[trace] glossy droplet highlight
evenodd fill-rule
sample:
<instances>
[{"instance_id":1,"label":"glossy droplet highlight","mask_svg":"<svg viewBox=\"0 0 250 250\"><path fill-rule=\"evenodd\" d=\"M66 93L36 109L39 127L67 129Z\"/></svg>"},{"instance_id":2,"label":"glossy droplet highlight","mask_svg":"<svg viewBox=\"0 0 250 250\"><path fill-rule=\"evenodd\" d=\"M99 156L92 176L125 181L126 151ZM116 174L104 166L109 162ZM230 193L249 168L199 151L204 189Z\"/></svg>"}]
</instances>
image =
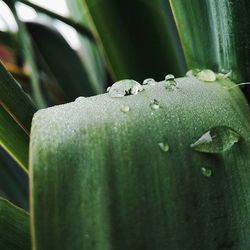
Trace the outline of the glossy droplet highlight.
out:
<instances>
[{"instance_id":1,"label":"glossy droplet highlight","mask_svg":"<svg viewBox=\"0 0 250 250\"><path fill-rule=\"evenodd\" d=\"M165 86L167 90L172 91L176 89L177 89L177 83L174 76L175 75L169 74L165 77Z\"/></svg>"},{"instance_id":2,"label":"glossy droplet highlight","mask_svg":"<svg viewBox=\"0 0 250 250\"><path fill-rule=\"evenodd\" d=\"M197 79L198 79L202 81L212 82L216 80L216 75L213 71L208 69L205 69L197 73L197 77L196 75Z\"/></svg>"},{"instance_id":3,"label":"glossy droplet highlight","mask_svg":"<svg viewBox=\"0 0 250 250\"><path fill-rule=\"evenodd\" d=\"M230 128L225 126L218 126L220 127L216 127L212 128L201 136L196 142L190 145L193 149L199 152L212 153L221 153L226 151L232 148L234 144L238 142L240 140L241 136L236 132Z\"/></svg>"},{"instance_id":4,"label":"glossy droplet highlight","mask_svg":"<svg viewBox=\"0 0 250 250\"><path fill-rule=\"evenodd\" d=\"M175 76L171 74L168 74L167 76L166 74L165 81L174 80L175 78Z\"/></svg>"},{"instance_id":5,"label":"glossy droplet highlight","mask_svg":"<svg viewBox=\"0 0 250 250\"><path fill-rule=\"evenodd\" d=\"M188 72L187 70L186 76L189 77L196 77L197 75L201 70L196 68L192 69L191 68Z\"/></svg>"},{"instance_id":6,"label":"glossy droplet highlight","mask_svg":"<svg viewBox=\"0 0 250 250\"><path fill-rule=\"evenodd\" d=\"M124 113L128 113L130 111L130 107L128 106L123 106L120 110Z\"/></svg>"},{"instance_id":7,"label":"glossy droplet highlight","mask_svg":"<svg viewBox=\"0 0 250 250\"><path fill-rule=\"evenodd\" d=\"M169 150L169 145L168 144L163 142L159 142L158 145L163 152L168 152Z\"/></svg>"},{"instance_id":8,"label":"glossy droplet highlight","mask_svg":"<svg viewBox=\"0 0 250 250\"><path fill-rule=\"evenodd\" d=\"M159 101L155 99L150 103L150 105L151 109L156 110L160 108Z\"/></svg>"},{"instance_id":9,"label":"glossy droplet highlight","mask_svg":"<svg viewBox=\"0 0 250 250\"><path fill-rule=\"evenodd\" d=\"M75 102L77 102L81 101L85 99L85 97L81 96L77 98L76 97Z\"/></svg>"},{"instance_id":10,"label":"glossy droplet highlight","mask_svg":"<svg viewBox=\"0 0 250 250\"><path fill-rule=\"evenodd\" d=\"M145 85L155 85L156 81L152 78L148 78L144 80L142 84Z\"/></svg>"},{"instance_id":11,"label":"glossy droplet highlight","mask_svg":"<svg viewBox=\"0 0 250 250\"><path fill-rule=\"evenodd\" d=\"M112 97L122 97L130 95L135 95L142 91L143 89L142 85L137 82L133 80L122 80L113 84L108 90L109 95Z\"/></svg>"},{"instance_id":12,"label":"glossy droplet highlight","mask_svg":"<svg viewBox=\"0 0 250 250\"><path fill-rule=\"evenodd\" d=\"M212 175L212 170L207 168L202 167L201 170L202 175L206 177L211 177Z\"/></svg>"}]
</instances>

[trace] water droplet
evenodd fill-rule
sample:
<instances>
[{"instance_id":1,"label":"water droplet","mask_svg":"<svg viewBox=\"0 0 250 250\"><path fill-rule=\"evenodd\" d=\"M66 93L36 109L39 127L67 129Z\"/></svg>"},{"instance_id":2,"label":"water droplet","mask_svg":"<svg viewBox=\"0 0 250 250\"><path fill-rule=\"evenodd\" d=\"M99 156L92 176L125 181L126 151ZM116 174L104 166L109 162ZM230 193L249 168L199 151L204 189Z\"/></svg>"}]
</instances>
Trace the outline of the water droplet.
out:
<instances>
[{"instance_id":1,"label":"water droplet","mask_svg":"<svg viewBox=\"0 0 250 250\"><path fill-rule=\"evenodd\" d=\"M197 74L196 78L202 81L205 81L212 82L216 80L216 75L213 71L208 69L205 69L203 70L198 73Z\"/></svg>"},{"instance_id":2,"label":"water droplet","mask_svg":"<svg viewBox=\"0 0 250 250\"><path fill-rule=\"evenodd\" d=\"M175 76L171 74L168 74L167 76L166 74L165 81L174 80L175 78Z\"/></svg>"},{"instance_id":3,"label":"water droplet","mask_svg":"<svg viewBox=\"0 0 250 250\"><path fill-rule=\"evenodd\" d=\"M158 145L163 152L168 152L169 150L169 145L167 143L161 142L159 143L158 144Z\"/></svg>"},{"instance_id":4,"label":"water droplet","mask_svg":"<svg viewBox=\"0 0 250 250\"><path fill-rule=\"evenodd\" d=\"M230 72L220 73L217 74L217 79L226 79L231 77L232 71L228 71Z\"/></svg>"},{"instance_id":5,"label":"water droplet","mask_svg":"<svg viewBox=\"0 0 250 250\"><path fill-rule=\"evenodd\" d=\"M152 109L156 110L160 108L159 101L155 99L150 103L151 110Z\"/></svg>"},{"instance_id":6,"label":"water droplet","mask_svg":"<svg viewBox=\"0 0 250 250\"><path fill-rule=\"evenodd\" d=\"M137 82L133 80L122 80L113 84L108 91L109 95L112 97L121 97L131 95L135 95L139 93L139 92L143 90L143 89L142 85Z\"/></svg>"},{"instance_id":7,"label":"water droplet","mask_svg":"<svg viewBox=\"0 0 250 250\"><path fill-rule=\"evenodd\" d=\"M109 92L111 88L111 86L109 86L106 91Z\"/></svg>"},{"instance_id":8,"label":"water droplet","mask_svg":"<svg viewBox=\"0 0 250 250\"><path fill-rule=\"evenodd\" d=\"M75 102L77 102L85 99L85 97L81 96L77 98L76 97Z\"/></svg>"},{"instance_id":9,"label":"water droplet","mask_svg":"<svg viewBox=\"0 0 250 250\"><path fill-rule=\"evenodd\" d=\"M212 173L212 171L213 170L209 169L202 167L201 170L202 175L206 177L211 177Z\"/></svg>"},{"instance_id":10,"label":"water droplet","mask_svg":"<svg viewBox=\"0 0 250 250\"><path fill-rule=\"evenodd\" d=\"M201 70L196 68L192 69L188 71L187 70L186 76L189 77L196 77L197 75Z\"/></svg>"},{"instance_id":11,"label":"water droplet","mask_svg":"<svg viewBox=\"0 0 250 250\"><path fill-rule=\"evenodd\" d=\"M130 107L128 106L123 106L120 110L125 113L128 113L130 111Z\"/></svg>"},{"instance_id":12,"label":"water droplet","mask_svg":"<svg viewBox=\"0 0 250 250\"><path fill-rule=\"evenodd\" d=\"M155 85L156 82L155 81L153 78L148 78L144 80L142 84L145 85Z\"/></svg>"},{"instance_id":13,"label":"water droplet","mask_svg":"<svg viewBox=\"0 0 250 250\"><path fill-rule=\"evenodd\" d=\"M176 90L177 88L177 82L173 79L174 80L169 80L165 81L165 88L170 91Z\"/></svg>"},{"instance_id":14,"label":"water droplet","mask_svg":"<svg viewBox=\"0 0 250 250\"><path fill-rule=\"evenodd\" d=\"M190 145L193 149L200 152L211 153L219 153L224 152L232 148L234 144L238 142L239 141L241 136L236 132L230 128L225 126L218 126L220 127L215 127L211 129L207 132L202 135L196 142Z\"/></svg>"}]
</instances>

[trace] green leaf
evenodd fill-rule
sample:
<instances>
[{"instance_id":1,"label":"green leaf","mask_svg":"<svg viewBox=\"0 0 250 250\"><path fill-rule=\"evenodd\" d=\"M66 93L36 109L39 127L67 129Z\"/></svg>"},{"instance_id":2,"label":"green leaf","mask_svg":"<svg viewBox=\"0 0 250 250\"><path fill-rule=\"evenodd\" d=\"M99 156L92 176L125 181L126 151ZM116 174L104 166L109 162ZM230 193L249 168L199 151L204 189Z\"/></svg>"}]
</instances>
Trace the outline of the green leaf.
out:
<instances>
[{"instance_id":1,"label":"green leaf","mask_svg":"<svg viewBox=\"0 0 250 250\"><path fill-rule=\"evenodd\" d=\"M28 6L29 6L37 11L46 15L52 18L58 19L59 20L72 27L84 36L85 36L93 42L94 42L95 39L94 36L90 30L85 26L68 18L57 14L51 11L33 3L26 0L16 0L14 1L18 1ZM8 1L12 1L10 0L5 0Z\"/></svg>"},{"instance_id":2,"label":"green leaf","mask_svg":"<svg viewBox=\"0 0 250 250\"><path fill-rule=\"evenodd\" d=\"M3 107L7 110L19 125L25 130L27 134L29 134L31 123L32 118L37 109L36 108L30 99L27 95L22 89L18 82L11 76L4 67L0 61L0 102Z\"/></svg>"},{"instance_id":3,"label":"green leaf","mask_svg":"<svg viewBox=\"0 0 250 250\"><path fill-rule=\"evenodd\" d=\"M28 33L24 24L19 18L16 10L15 5L16 0L5 0L6 4L8 5L14 16L18 26L18 30L17 37L18 35L19 48L22 52L22 56L24 57L26 63L29 70L29 73L32 86L32 95L36 104L39 108L43 108L47 106L46 102L43 97L39 80L38 70L36 65L34 59L33 51L31 41Z\"/></svg>"},{"instance_id":4,"label":"green leaf","mask_svg":"<svg viewBox=\"0 0 250 250\"><path fill-rule=\"evenodd\" d=\"M106 88L107 83L106 68L104 61L103 55L101 55L101 52L96 43L87 38L82 36L77 36L79 37L81 46L80 45L79 51L81 58L85 65L90 78L94 85L98 93L103 93ZM76 21L80 22L88 27L91 27L88 17L86 13L86 9L82 1L83 0L74 0L76 1L67 0L66 2L69 9L71 15Z\"/></svg>"},{"instance_id":5,"label":"green leaf","mask_svg":"<svg viewBox=\"0 0 250 250\"><path fill-rule=\"evenodd\" d=\"M250 2L243 0L234 1L222 0L207 0L203 1L195 0L188 1L178 0L170 0L172 7L187 61L189 68L211 68L217 71L232 71L232 78L237 82L245 82L250 80L250 73L249 69L250 63L250 56L249 58L250 49L249 45L250 41L250 35L249 31L250 27L250 19L247 17L250 10Z\"/></svg>"},{"instance_id":6,"label":"green leaf","mask_svg":"<svg viewBox=\"0 0 250 250\"><path fill-rule=\"evenodd\" d=\"M0 148L0 190L5 194L5 198L9 200L16 205L24 209L28 209L28 177L27 173L24 172L2 148Z\"/></svg>"},{"instance_id":7,"label":"green leaf","mask_svg":"<svg viewBox=\"0 0 250 250\"><path fill-rule=\"evenodd\" d=\"M30 150L31 174L31 194L32 226L35 236L34 247L38 250L49 249L107 250L114 249L125 250L158 249L183 249L187 250L202 249L206 250L217 249L250 249L250 221L246 219L250 216L249 184L250 172L250 112L249 107L239 88L228 89L235 84L226 79L209 82L200 81L193 77L174 79L169 76L170 80L143 86L144 90L137 93L133 85L139 89L139 85L134 82L114 85L108 94L78 100L72 103L39 111L35 114L32 125ZM189 146L213 127L227 127L238 133L241 138L232 145L231 149L220 154L198 152Z\"/></svg>"},{"instance_id":8,"label":"green leaf","mask_svg":"<svg viewBox=\"0 0 250 250\"><path fill-rule=\"evenodd\" d=\"M10 154L24 170L25 171L27 172L28 166L28 156L29 140L29 136L25 132L15 121L0 104L0 146L2 146L5 150L9 152Z\"/></svg>"},{"instance_id":9,"label":"green leaf","mask_svg":"<svg viewBox=\"0 0 250 250\"><path fill-rule=\"evenodd\" d=\"M23 210L15 206L6 200L1 198L0 199L0 233L1 231L0 238L0 250L27 250L31 249L31 244L29 224L29 215Z\"/></svg>"},{"instance_id":10,"label":"green leaf","mask_svg":"<svg viewBox=\"0 0 250 250\"><path fill-rule=\"evenodd\" d=\"M90 96L96 94L96 92L89 79L87 73L75 51L71 48L61 34L54 29L50 28L47 26L37 23L28 22L26 25L29 32L32 38L34 46L38 53L38 61L40 56L40 58L54 78L59 86L62 88L63 92L66 97L67 102L73 101L77 97L81 95L84 96Z\"/></svg>"},{"instance_id":11,"label":"green leaf","mask_svg":"<svg viewBox=\"0 0 250 250\"><path fill-rule=\"evenodd\" d=\"M110 69L116 79L132 78L141 81L146 78L151 77L158 79L162 79L167 73L172 73L178 76L183 74L182 64L178 60L178 53L175 49L175 45L171 37L171 32L168 28L166 23L164 11L160 0L151 1L139 0L127 1L105 0L94 1L90 0L81 0L87 6L109 62Z\"/></svg>"}]
</instances>

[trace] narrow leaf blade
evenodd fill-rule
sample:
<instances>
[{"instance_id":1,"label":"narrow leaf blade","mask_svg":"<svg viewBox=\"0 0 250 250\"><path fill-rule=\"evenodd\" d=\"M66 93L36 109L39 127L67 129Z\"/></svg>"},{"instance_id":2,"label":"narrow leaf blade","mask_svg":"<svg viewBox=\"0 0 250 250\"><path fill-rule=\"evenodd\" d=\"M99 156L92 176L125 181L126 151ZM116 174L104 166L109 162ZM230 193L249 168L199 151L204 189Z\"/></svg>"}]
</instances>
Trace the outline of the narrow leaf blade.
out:
<instances>
[{"instance_id":1,"label":"narrow leaf blade","mask_svg":"<svg viewBox=\"0 0 250 250\"><path fill-rule=\"evenodd\" d=\"M31 249L31 244L29 224L29 215L23 210L15 206L6 200L1 198L0 199L0 233L1 231L0 238L0 250L27 250Z\"/></svg>"}]
</instances>

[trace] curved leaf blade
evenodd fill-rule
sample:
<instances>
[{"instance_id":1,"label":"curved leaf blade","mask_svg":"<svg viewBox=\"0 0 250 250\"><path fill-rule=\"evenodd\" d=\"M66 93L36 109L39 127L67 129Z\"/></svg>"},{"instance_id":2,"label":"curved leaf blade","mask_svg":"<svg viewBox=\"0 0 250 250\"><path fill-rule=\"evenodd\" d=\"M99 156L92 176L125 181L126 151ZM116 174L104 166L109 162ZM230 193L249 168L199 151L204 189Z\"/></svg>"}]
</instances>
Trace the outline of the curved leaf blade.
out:
<instances>
[{"instance_id":1,"label":"curved leaf blade","mask_svg":"<svg viewBox=\"0 0 250 250\"><path fill-rule=\"evenodd\" d=\"M35 50L39 51L38 60L40 56L41 58L48 68L51 73L54 77L66 97L66 102L72 101L79 96L88 96L95 95L96 92L89 79L87 73L78 56L75 51L71 48L61 34L55 30L45 25L37 23L28 22L26 25L30 35L31 35L34 45Z\"/></svg>"},{"instance_id":2,"label":"curved leaf blade","mask_svg":"<svg viewBox=\"0 0 250 250\"><path fill-rule=\"evenodd\" d=\"M2 146L5 150L9 152L10 154L24 170L24 171L28 172L28 159L29 141L29 137L25 132L14 120L6 111L0 104L0 146Z\"/></svg>"},{"instance_id":3,"label":"curved leaf blade","mask_svg":"<svg viewBox=\"0 0 250 250\"><path fill-rule=\"evenodd\" d=\"M184 71L178 59L177 53L171 37L171 33L167 26L164 12L162 6L161 1L157 0L153 1L138 0L128 1L102 0L97 1L87 0L82 0L86 5L92 19L109 62L109 65L115 79L134 79L141 81L146 78L152 77L158 80L163 78L167 73L171 73L177 76L183 75Z\"/></svg>"},{"instance_id":4,"label":"curved leaf blade","mask_svg":"<svg viewBox=\"0 0 250 250\"><path fill-rule=\"evenodd\" d=\"M27 134L29 134L31 123L32 118L37 109L25 92L24 92L19 84L11 75L5 68L1 62L0 63L0 103L11 115L20 126L25 130Z\"/></svg>"},{"instance_id":5,"label":"curved leaf blade","mask_svg":"<svg viewBox=\"0 0 250 250\"><path fill-rule=\"evenodd\" d=\"M0 197L0 233L1 231L0 238L0 250L27 250L31 249L30 231L29 226L29 215L23 210L15 206L6 200Z\"/></svg>"},{"instance_id":6,"label":"curved leaf blade","mask_svg":"<svg viewBox=\"0 0 250 250\"><path fill-rule=\"evenodd\" d=\"M193 77L176 79L177 88L173 90L166 89L166 82L143 86L144 90L137 94L113 98L108 94L82 99L72 103L40 111L34 116L32 127L30 152L31 158L32 225L35 236L34 246L38 249L65 249L104 250L117 249L121 250L134 249L184 249L188 250L199 249L207 250L225 248L248 249L250 245L248 234L250 227L250 221L245 219L249 216L250 206L249 198L250 156L250 111L246 101L238 87L230 90L226 88L235 85L227 79L209 83L200 81ZM226 126L239 133L243 139L219 157L215 154L208 154L194 151L190 146L204 132L216 126ZM65 203L65 197L70 197L70 203Z\"/></svg>"}]
</instances>

